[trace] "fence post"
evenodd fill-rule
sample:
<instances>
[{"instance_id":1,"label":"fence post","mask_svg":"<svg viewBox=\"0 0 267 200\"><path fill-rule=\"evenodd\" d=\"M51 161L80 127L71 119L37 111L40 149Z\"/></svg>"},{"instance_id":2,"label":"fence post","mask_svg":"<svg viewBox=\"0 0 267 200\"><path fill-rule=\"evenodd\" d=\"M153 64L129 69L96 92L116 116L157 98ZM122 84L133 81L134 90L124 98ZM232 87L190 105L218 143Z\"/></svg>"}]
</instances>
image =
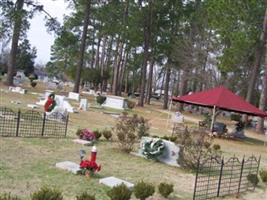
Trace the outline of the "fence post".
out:
<instances>
[{"instance_id":1,"label":"fence post","mask_svg":"<svg viewBox=\"0 0 267 200\"><path fill-rule=\"evenodd\" d=\"M243 157L241 168L239 182L238 188L238 192L237 192L239 195L240 191L241 183L242 181L243 171L245 159L245 157Z\"/></svg>"},{"instance_id":2,"label":"fence post","mask_svg":"<svg viewBox=\"0 0 267 200\"><path fill-rule=\"evenodd\" d=\"M259 168L261 159L261 155L260 154L258 161L257 173L256 174L258 177ZM255 183L254 186L253 191L255 191L255 185L256 187Z\"/></svg>"},{"instance_id":3,"label":"fence post","mask_svg":"<svg viewBox=\"0 0 267 200\"><path fill-rule=\"evenodd\" d=\"M199 171L200 163L200 159L198 159L197 169L196 174L195 183L193 196L193 200L195 200L197 185L197 183Z\"/></svg>"},{"instance_id":4,"label":"fence post","mask_svg":"<svg viewBox=\"0 0 267 200\"><path fill-rule=\"evenodd\" d=\"M43 137L44 136L45 124L46 118L46 114L44 111L43 118L42 131L41 136Z\"/></svg>"},{"instance_id":5,"label":"fence post","mask_svg":"<svg viewBox=\"0 0 267 200\"><path fill-rule=\"evenodd\" d=\"M65 127L65 138L67 134L67 129L69 118L69 114L67 114L66 122Z\"/></svg>"},{"instance_id":6,"label":"fence post","mask_svg":"<svg viewBox=\"0 0 267 200\"><path fill-rule=\"evenodd\" d=\"M223 170L224 164L224 158L222 158L220 172L219 180L218 185L217 193L217 197L219 197L220 193L221 182Z\"/></svg>"},{"instance_id":7,"label":"fence post","mask_svg":"<svg viewBox=\"0 0 267 200\"><path fill-rule=\"evenodd\" d=\"M17 121L16 133L16 137L18 137L19 133L20 119L21 112L22 111L18 110Z\"/></svg>"}]
</instances>

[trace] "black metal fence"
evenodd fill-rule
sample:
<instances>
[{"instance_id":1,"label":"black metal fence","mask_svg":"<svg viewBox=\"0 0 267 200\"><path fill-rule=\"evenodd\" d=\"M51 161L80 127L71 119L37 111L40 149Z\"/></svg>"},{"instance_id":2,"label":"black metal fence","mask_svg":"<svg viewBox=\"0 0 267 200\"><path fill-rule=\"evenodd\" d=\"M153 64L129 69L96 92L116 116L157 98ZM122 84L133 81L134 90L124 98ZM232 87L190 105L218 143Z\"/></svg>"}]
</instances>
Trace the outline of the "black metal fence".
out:
<instances>
[{"instance_id":1,"label":"black metal fence","mask_svg":"<svg viewBox=\"0 0 267 200\"><path fill-rule=\"evenodd\" d=\"M199 163L196 175L194 191L193 200L200 200L213 199L217 197L222 197L224 196L238 194L246 191L255 189L255 184L248 179L258 174L259 167L260 163L260 157L256 158L254 155L246 159L244 156L241 162L237 157L233 157L229 159L225 162L223 158L216 158L212 157L206 160L201 167Z\"/></svg>"},{"instance_id":2,"label":"black metal fence","mask_svg":"<svg viewBox=\"0 0 267 200\"><path fill-rule=\"evenodd\" d=\"M67 132L68 120L68 115L64 115L59 113L55 113L51 115L46 115L46 113L43 113L32 110L29 110L24 112L20 110L16 111L9 108L4 107L0 107L0 136L12 137L66 137Z\"/></svg>"}]
</instances>

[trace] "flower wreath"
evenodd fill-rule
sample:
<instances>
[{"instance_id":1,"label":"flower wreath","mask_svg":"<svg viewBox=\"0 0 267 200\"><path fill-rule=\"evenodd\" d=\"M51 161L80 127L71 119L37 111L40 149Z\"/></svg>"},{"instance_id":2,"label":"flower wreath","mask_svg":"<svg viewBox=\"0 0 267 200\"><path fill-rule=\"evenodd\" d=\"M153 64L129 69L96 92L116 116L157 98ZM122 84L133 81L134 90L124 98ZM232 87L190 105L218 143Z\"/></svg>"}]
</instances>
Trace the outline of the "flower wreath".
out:
<instances>
[{"instance_id":1,"label":"flower wreath","mask_svg":"<svg viewBox=\"0 0 267 200\"><path fill-rule=\"evenodd\" d=\"M54 95L53 93L49 95L47 100L44 106L45 112L50 112L55 108L56 104L55 97L55 93Z\"/></svg>"},{"instance_id":2,"label":"flower wreath","mask_svg":"<svg viewBox=\"0 0 267 200\"><path fill-rule=\"evenodd\" d=\"M157 159L158 156L162 155L165 147L164 142L160 139L150 139L152 140L144 141L144 143L142 145L142 152L144 156L149 159Z\"/></svg>"}]
</instances>

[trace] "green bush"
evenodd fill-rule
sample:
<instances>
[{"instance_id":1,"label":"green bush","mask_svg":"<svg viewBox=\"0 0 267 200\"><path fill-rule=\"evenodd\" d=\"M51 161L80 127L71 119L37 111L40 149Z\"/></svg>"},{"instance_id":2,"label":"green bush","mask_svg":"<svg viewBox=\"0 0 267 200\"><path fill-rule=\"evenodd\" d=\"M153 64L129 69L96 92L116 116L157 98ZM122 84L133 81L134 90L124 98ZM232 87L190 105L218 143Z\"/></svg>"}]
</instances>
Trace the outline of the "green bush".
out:
<instances>
[{"instance_id":1,"label":"green bush","mask_svg":"<svg viewBox=\"0 0 267 200\"><path fill-rule=\"evenodd\" d=\"M261 170L260 173L260 175L262 182L267 183L267 171L263 170Z\"/></svg>"},{"instance_id":2,"label":"green bush","mask_svg":"<svg viewBox=\"0 0 267 200\"><path fill-rule=\"evenodd\" d=\"M5 194L0 194L0 200L19 200L21 199L15 196L11 196L10 192L9 194L3 193Z\"/></svg>"},{"instance_id":3,"label":"green bush","mask_svg":"<svg viewBox=\"0 0 267 200\"><path fill-rule=\"evenodd\" d=\"M99 140L102 135L102 134L99 130L95 130L93 131L94 133L97 141L98 140Z\"/></svg>"},{"instance_id":4,"label":"green bush","mask_svg":"<svg viewBox=\"0 0 267 200\"><path fill-rule=\"evenodd\" d=\"M133 101L127 100L126 103L127 101L127 106L129 109L133 109L136 105L137 104Z\"/></svg>"},{"instance_id":5,"label":"green bush","mask_svg":"<svg viewBox=\"0 0 267 200\"><path fill-rule=\"evenodd\" d=\"M63 200L63 197L61 191L60 191L56 189L51 189L47 187L43 187L38 191L33 193L31 199L32 200Z\"/></svg>"},{"instance_id":6,"label":"green bush","mask_svg":"<svg viewBox=\"0 0 267 200\"><path fill-rule=\"evenodd\" d=\"M241 115L237 114L231 114L230 119L234 121L238 121L238 123L241 119Z\"/></svg>"},{"instance_id":7,"label":"green bush","mask_svg":"<svg viewBox=\"0 0 267 200\"><path fill-rule=\"evenodd\" d=\"M110 140L112 136L112 134L111 130L105 130L107 129L103 130L102 135L103 133L103 136L107 139L105 140Z\"/></svg>"},{"instance_id":8,"label":"green bush","mask_svg":"<svg viewBox=\"0 0 267 200\"><path fill-rule=\"evenodd\" d=\"M161 183L160 183L159 187L158 185L159 192L162 196L166 198L174 191L173 188L173 184Z\"/></svg>"},{"instance_id":9,"label":"green bush","mask_svg":"<svg viewBox=\"0 0 267 200\"><path fill-rule=\"evenodd\" d=\"M214 150L217 151L221 149L220 145L218 144L214 144L213 147Z\"/></svg>"},{"instance_id":10,"label":"green bush","mask_svg":"<svg viewBox=\"0 0 267 200\"><path fill-rule=\"evenodd\" d=\"M247 177L248 181L254 186L258 186L257 185L259 181L259 179L257 175L255 174L249 174Z\"/></svg>"},{"instance_id":11,"label":"green bush","mask_svg":"<svg viewBox=\"0 0 267 200\"><path fill-rule=\"evenodd\" d=\"M107 194L111 200L130 200L132 192L130 189L129 190L125 184L121 184L121 185L114 187L109 191L108 190Z\"/></svg>"},{"instance_id":12,"label":"green bush","mask_svg":"<svg viewBox=\"0 0 267 200\"><path fill-rule=\"evenodd\" d=\"M134 190L133 191L137 199L144 200L150 196L152 196L154 194L155 190L154 186L148 183L146 183L142 181L139 182L134 186Z\"/></svg>"},{"instance_id":13,"label":"green bush","mask_svg":"<svg viewBox=\"0 0 267 200\"><path fill-rule=\"evenodd\" d=\"M76 196L76 200L95 200L95 196L93 196L87 193L88 192L84 192L80 195Z\"/></svg>"},{"instance_id":14,"label":"green bush","mask_svg":"<svg viewBox=\"0 0 267 200\"><path fill-rule=\"evenodd\" d=\"M36 87L37 83L38 82L33 81L32 80L30 84L33 88Z\"/></svg>"},{"instance_id":15,"label":"green bush","mask_svg":"<svg viewBox=\"0 0 267 200\"><path fill-rule=\"evenodd\" d=\"M99 96L96 97L96 99L97 103L101 105L106 101L106 97L104 96L99 95Z\"/></svg>"}]
</instances>

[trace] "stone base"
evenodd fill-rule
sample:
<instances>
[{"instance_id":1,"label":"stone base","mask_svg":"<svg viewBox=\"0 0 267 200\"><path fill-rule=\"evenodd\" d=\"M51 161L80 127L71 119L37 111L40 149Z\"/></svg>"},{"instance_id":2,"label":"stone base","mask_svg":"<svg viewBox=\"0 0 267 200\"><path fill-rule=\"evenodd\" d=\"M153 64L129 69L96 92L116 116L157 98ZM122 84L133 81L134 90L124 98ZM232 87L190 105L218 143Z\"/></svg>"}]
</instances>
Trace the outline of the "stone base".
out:
<instances>
[{"instance_id":1,"label":"stone base","mask_svg":"<svg viewBox=\"0 0 267 200\"><path fill-rule=\"evenodd\" d=\"M98 183L103 184L107 186L112 188L119 185L124 184L129 188L133 188L134 186L135 185L131 183L115 177L106 177L108 178L103 178L98 181L100 182Z\"/></svg>"},{"instance_id":2,"label":"stone base","mask_svg":"<svg viewBox=\"0 0 267 200\"><path fill-rule=\"evenodd\" d=\"M73 162L69 161L66 161L62 162L56 163L56 167L61 169L66 170L74 174L78 174L76 173L80 170L80 166L77 164Z\"/></svg>"}]
</instances>

